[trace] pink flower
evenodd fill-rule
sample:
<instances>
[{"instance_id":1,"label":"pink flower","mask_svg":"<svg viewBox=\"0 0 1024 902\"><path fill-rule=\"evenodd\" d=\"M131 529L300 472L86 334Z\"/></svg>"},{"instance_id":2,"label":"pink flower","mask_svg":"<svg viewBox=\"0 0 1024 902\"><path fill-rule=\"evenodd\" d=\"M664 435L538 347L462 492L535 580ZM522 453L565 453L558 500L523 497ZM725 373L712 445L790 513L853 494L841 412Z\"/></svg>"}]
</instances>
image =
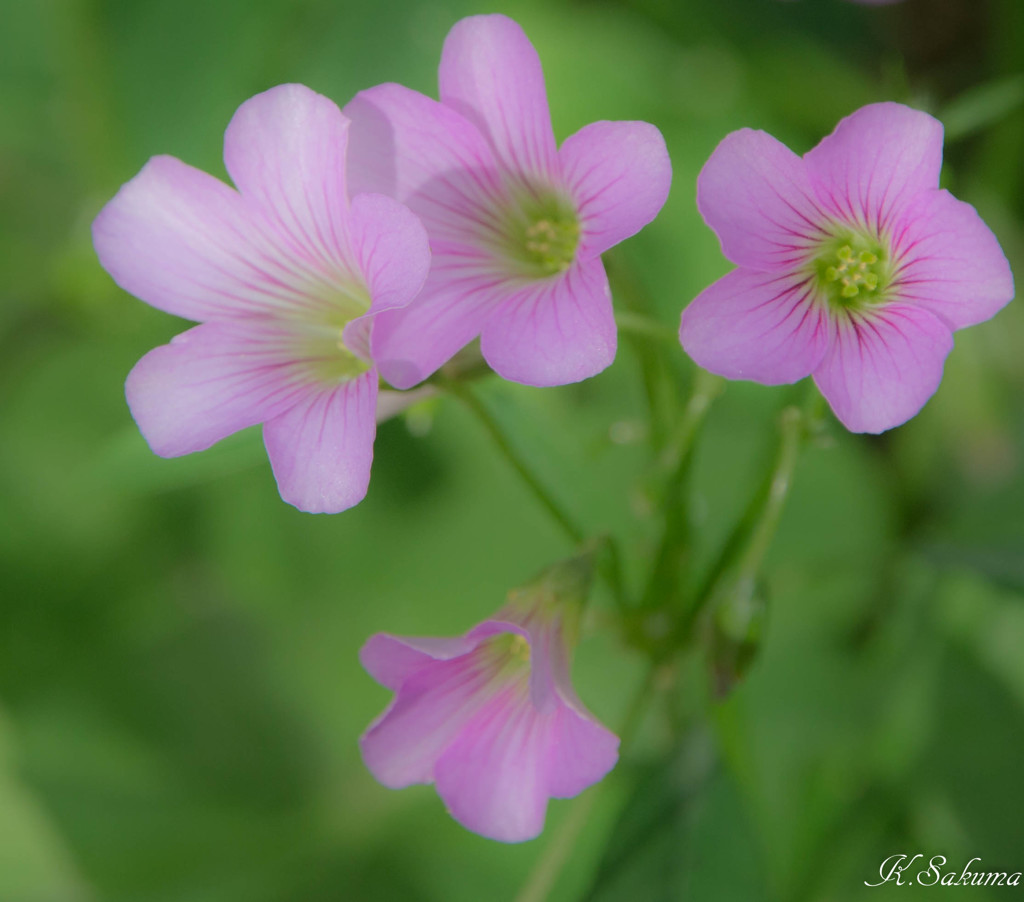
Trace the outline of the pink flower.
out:
<instances>
[{"instance_id":1,"label":"pink flower","mask_svg":"<svg viewBox=\"0 0 1024 902\"><path fill-rule=\"evenodd\" d=\"M493 839L514 843L534 838L542 831L548 798L570 798L604 777L617 761L618 738L594 719L578 699L570 683L570 656L575 630L573 613L567 617L549 605L524 606L513 599L507 607L463 636L454 638L405 638L380 633L368 639L359 656L368 673L397 696L360 739L363 758L374 777L391 789L432 782L452 816L466 828Z\"/></svg>"},{"instance_id":2,"label":"pink flower","mask_svg":"<svg viewBox=\"0 0 1024 902\"><path fill-rule=\"evenodd\" d=\"M334 513L358 503L366 493L372 457L378 384L371 324L382 311L407 305L422 285L430 264L426 234L415 216L391 198L364 193L348 200L344 175L348 122L333 102L299 85L282 85L250 99L237 110L225 133L224 163L238 190L169 156L154 157L106 206L93 223L93 239L100 261L121 287L161 310L203 323L143 357L127 377L126 396L133 416L153 451L167 458L205 449L234 431L259 423L282 498L302 510Z\"/></svg>"},{"instance_id":3,"label":"pink flower","mask_svg":"<svg viewBox=\"0 0 1024 902\"><path fill-rule=\"evenodd\" d=\"M555 146L539 57L519 26L502 15L468 17L455 25L445 42L440 69L440 103L397 84L384 84L360 93L344 110L353 122L349 170L352 189L376 191L396 197L421 217L430 236L434 263L422 294L408 309L378 318L378 360L382 375L394 386L405 389L430 375L459 349L480 335L482 352L490 366L506 379L543 386L573 382L595 375L615 358L616 334L609 288L599 254L643 228L661 209L669 189L672 169L659 130L644 122L595 122Z\"/></svg>"},{"instance_id":4,"label":"pink flower","mask_svg":"<svg viewBox=\"0 0 1024 902\"><path fill-rule=\"evenodd\" d=\"M942 152L942 124L926 114L892 102L867 106L841 121L834 132L801 159L765 132L743 129L724 138L698 178L698 208L721 242L723 253L739 267L706 289L684 310L679 337L685 349L700 366L727 377L773 384L792 383L810 374L846 428L856 432L881 432L912 418L939 386L953 331L989 319L1014 296L1012 274L996 239L971 206L938 189Z\"/></svg>"}]
</instances>

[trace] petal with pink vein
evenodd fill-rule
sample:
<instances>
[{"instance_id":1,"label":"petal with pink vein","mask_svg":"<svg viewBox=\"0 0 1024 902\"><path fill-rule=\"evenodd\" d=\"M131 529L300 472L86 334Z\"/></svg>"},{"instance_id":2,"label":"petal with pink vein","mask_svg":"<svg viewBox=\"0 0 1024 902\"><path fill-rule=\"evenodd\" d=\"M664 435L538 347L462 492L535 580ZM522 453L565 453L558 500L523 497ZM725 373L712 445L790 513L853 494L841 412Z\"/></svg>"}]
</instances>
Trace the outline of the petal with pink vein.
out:
<instances>
[{"instance_id":1,"label":"petal with pink vein","mask_svg":"<svg viewBox=\"0 0 1024 902\"><path fill-rule=\"evenodd\" d=\"M982 322L992 317L1014 297L1014 283L1009 264L996 238L971 205L958 200L944 190L924 193L907 212L898 234L896 253L900 260L894 288L901 300L920 305L938 315L956 329Z\"/></svg>"},{"instance_id":2,"label":"petal with pink vein","mask_svg":"<svg viewBox=\"0 0 1024 902\"><path fill-rule=\"evenodd\" d=\"M175 337L170 344L151 350L133 368L126 381L126 397L134 419L154 452L167 458L203 450L232 433L283 413L307 391L311 380L301 367L295 365L285 337L262 322L220 322L203 324Z\"/></svg>"},{"instance_id":3,"label":"petal with pink vein","mask_svg":"<svg viewBox=\"0 0 1024 902\"><path fill-rule=\"evenodd\" d=\"M699 173L697 185L697 206L705 221L718 236L724 256L737 265L765 271L789 268L805 259L809 250L823 238L823 216L801 158L776 139L762 131L739 129L722 140Z\"/></svg>"},{"instance_id":4,"label":"petal with pink vein","mask_svg":"<svg viewBox=\"0 0 1024 902\"><path fill-rule=\"evenodd\" d=\"M809 375L823 359L829 340L828 314L822 304L816 300L814 289L805 274L763 273L741 268L732 271L707 288L683 310L679 339L684 349L698 364L711 372L733 379L747 379L771 385L795 382Z\"/></svg>"},{"instance_id":5,"label":"petal with pink vein","mask_svg":"<svg viewBox=\"0 0 1024 902\"><path fill-rule=\"evenodd\" d=\"M463 19L452 28L445 41L439 73L440 97L444 104L461 113L489 137L498 155L509 171L550 181L556 172L556 148L539 56L520 26L507 16L495 14L474 16Z\"/></svg>"},{"instance_id":6,"label":"petal with pink vein","mask_svg":"<svg viewBox=\"0 0 1024 902\"><path fill-rule=\"evenodd\" d=\"M259 207L266 218L279 228L281 241L290 241L292 251L309 269L329 274L338 269L351 270L347 249L347 195L345 183L346 146L349 123L334 102L300 84L284 84L254 96L240 106L229 123L224 136L224 161L229 174L246 201Z\"/></svg>"},{"instance_id":7,"label":"petal with pink vein","mask_svg":"<svg viewBox=\"0 0 1024 902\"><path fill-rule=\"evenodd\" d=\"M821 203L835 216L879 234L891 229L899 215L921 192L937 188L942 160L943 128L940 122L927 114L898 103L887 102L868 105L841 120L834 131L804 156L808 173Z\"/></svg>"},{"instance_id":8,"label":"petal with pink vein","mask_svg":"<svg viewBox=\"0 0 1024 902\"><path fill-rule=\"evenodd\" d=\"M371 370L356 378L333 387L314 386L299 402L283 413L264 423L264 440L282 499L307 513L335 513L348 508L362 500L366 493L370 475L376 426L375 413L378 379L375 371Z\"/></svg>"},{"instance_id":9,"label":"petal with pink vein","mask_svg":"<svg viewBox=\"0 0 1024 902\"><path fill-rule=\"evenodd\" d=\"M617 335L608 281L600 257L577 262L564 274L525 286L501 302L484 326L481 338L481 350L489 365L504 378L529 385L550 386L580 381L601 372L615 359Z\"/></svg>"},{"instance_id":10,"label":"petal with pink vein","mask_svg":"<svg viewBox=\"0 0 1024 902\"><path fill-rule=\"evenodd\" d=\"M581 229L580 255L584 258L599 254L636 233L655 218L667 199L671 183L671 165L664 139L658 129L646 122L596 122L586 126L565 141L559 151L562 176L576 203Z\"/></svg>"},{"instance_id":11,"label":"petal with pink vein","mask_svg":"<svg viewBox=\"0 0 1024 902\"><path fill-rule=\"evenodd\" d=\"M836 318L836 335L827 354L814 374L815 382L840 420L850 431L878 433L899 425L914 416L937 389L941 380L945 358L953 347L953 339L949 327L933 314L919 307L896 303L873 311Z\"/></svg>"}]
</instances>

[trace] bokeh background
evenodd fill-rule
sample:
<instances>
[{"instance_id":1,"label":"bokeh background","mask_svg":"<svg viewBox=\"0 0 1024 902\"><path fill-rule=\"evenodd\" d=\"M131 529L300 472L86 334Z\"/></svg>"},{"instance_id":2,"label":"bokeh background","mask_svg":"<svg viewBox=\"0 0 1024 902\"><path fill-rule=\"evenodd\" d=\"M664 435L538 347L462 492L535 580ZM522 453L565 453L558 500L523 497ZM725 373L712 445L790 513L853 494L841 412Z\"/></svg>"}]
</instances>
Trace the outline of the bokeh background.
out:
<instances>
[{"instance_id":1,"label":"bokeh background","mask_svg":"<svg viewBox=\"0 0 1024 902\"><path fill-rule=\"evenodd\" d=\"M628 277L630 304L674 329L683 305L728 266L694 208L694 181L701 164L729 129L760 126L804 152L856 107L880 99L904 100L941 116L948 131L944 184L978 208L1024 274L1024 5L1017 0L917 0L878 9L835 0L631 0L619 3L510 0L483 7L468 0L4 0L0 5L0 901L5 902L472 902L514 899L547 839L508 848L455 826L429 788L385 791L361 767L356 738L389 697L359 669L356 650L371 632L456 634L490 613L512 587L570 549L455 402L430 403L380 428L370 496L355 510L333 517L301 515L280 501L256 429L194 457L165 462L148 452L123 403L123 377L142 354L186 327L119 291L92 256L90 218L152 154L169 153L222 176L221 133L243 99L280 82L301 81L343 103L360 88L395 80L432 94L442 37L461 15L499 10L519 19L542 55L558 139L595 119L649 119L664 131L676 169L672 197L657 222L617 251L611 264ZM1024 870L1024 311L1018 301L989 323L959 334L940 391L913 422L879 438L849 435L836 425L805 454L763 578L771 611L761 653L745 681L722 703L711 702L701 661L681 673L670 703L689 726L683 750L654 708L627 760L604 785L551 898L562 900L868 900L956 893L959 900L1001 898L1015 889L869 888L884 857L900 852L945 855L957 871L974 856L989 870ZM622 535L634 579L649 561L653 532L639 487L649 461L643 379L650 344L631 337L611 370L582 385L540 391L486 381L480 391L547 482L593 528ZM785 390L733 383L712 410L694 471L695 570L707 563L758 481ZM599 594L575 670L580 695L609 724L618 725L644 664L601 628L608 602ZM669 373L681 391L693 373L680 350ZM574 803L552 803L548 838Z\"/></svg>"}]
</instances>

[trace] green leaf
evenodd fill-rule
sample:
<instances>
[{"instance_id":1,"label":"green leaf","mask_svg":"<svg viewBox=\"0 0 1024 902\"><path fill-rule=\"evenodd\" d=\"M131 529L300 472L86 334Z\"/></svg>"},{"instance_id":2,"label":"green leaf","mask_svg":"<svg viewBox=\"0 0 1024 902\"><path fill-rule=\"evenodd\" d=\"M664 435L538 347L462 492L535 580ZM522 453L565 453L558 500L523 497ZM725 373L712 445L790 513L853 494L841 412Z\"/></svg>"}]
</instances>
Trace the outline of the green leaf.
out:
<instances>
[{"instance_id":1,"label":"green leaf","mask_svg":"<svg viewBox=\"0 0 1024 902\"><path fill-rule=\"evenodd\" d=\"M681 747L661 761L642 768L637 775L636 787L614 828L585 902L674 902L709 899L754 902L768 898L760 865L758 845L743 800L731 775L717 761L711 738L705 733L694 733Z\"/></svg>"},{"instance_id":2,"label":"green leaf","mask_svg":"<svg viewBox=\"0 0 1024 902\"><path fill-rule=\"evenodd\" d=\"M72 902L89 899L91 895L75 868L69 851L43 808L18 776L6 751L6 723L0 718L0 899L22 902L50 902L57 899Z\"/></svg>"},{"instance_id":3,"label":"green leaf","mask_svg":"<svg viewBox=\"0 0 1024 902\"><path fill-rule=\"evenodd\" d=\"M1024 103L1024 73L971 88L950 101L938 116L944 122L946 141L962 139L1002 120Z\"/></svg>"}]
</instances>

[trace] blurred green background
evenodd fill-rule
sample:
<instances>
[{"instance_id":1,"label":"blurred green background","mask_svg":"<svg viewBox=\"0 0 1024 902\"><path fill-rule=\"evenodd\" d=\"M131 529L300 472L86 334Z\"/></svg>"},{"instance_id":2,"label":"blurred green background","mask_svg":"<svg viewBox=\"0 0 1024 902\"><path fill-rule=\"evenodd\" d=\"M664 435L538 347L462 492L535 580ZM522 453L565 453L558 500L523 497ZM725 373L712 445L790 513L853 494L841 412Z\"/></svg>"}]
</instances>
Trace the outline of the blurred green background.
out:
<instances>
[{"instance_id":1,"label":"blurred green background","mask_svg":"<svg viewBox=\"0 0 1024 902\"><path fill-rule=\"evenodd\" d=\"M170 153L222 177L222 130L242 100L279 82L301 81L339 101L379 81L400 81L431 94L443 36L459 17L495 7L411 0L2 0L0 18L0 894L2 902L510 901L573 803L553 802L544 839L511 848L473 836L450 821L431 789L383 790L360 765L356 738L389 697L361 671L355 653L371 632L455 634L490 614L512 587L569 550L463 410L441 402L381 427L368 500L333 518L302 515L280 501L256 429L195 457L166 461L150 454L123 404L123 377L142 354L186 327L119 291L94 260L87 228L100 206L155 153ZM838 900L934 897L1002 898L1014 889L865 888L892 853L944 854L957 871L975 856L986 870L1024 870L1024 314L1018 301L989 323L959 334L940 391L913 422L880 438L847 435L838 425L805 455L764 576L772 610L762 653L745 682L722 705L709 702L700 662L682 674L672 704L693 727L680 747L654 709L629 758L608 780L551 897L562 900ZM763 127L803 153L860 104L894 98L934 112L948 125L945 184L983 213L1020 275L1024 270L1024 5L1018 0L918 0L880 9L834 0L633 0L617 3L518 0L496 5L523 25L542 55L558 139L595 119L648 119L664 130L676 169L672 197L658 221L615 253L649 313L673 328L686 301L729 268L694 208L694 177L722 135L739 126ZM637 487L648 463L640 370L649 346L624 339L615 367L583 385L539 391L491 381L480 388L523 452L588 526L621 534L634 579L650 561L654 532ZM695 567L708 560L755 487L785 390L733 383L711 412L695 468ZM575 668L579 694L604 721L617 726L644 664L600 629L608 604L601 596ZM673 375L683 386L693 373L680 350Z\"/></svg>"}]
</instances>

